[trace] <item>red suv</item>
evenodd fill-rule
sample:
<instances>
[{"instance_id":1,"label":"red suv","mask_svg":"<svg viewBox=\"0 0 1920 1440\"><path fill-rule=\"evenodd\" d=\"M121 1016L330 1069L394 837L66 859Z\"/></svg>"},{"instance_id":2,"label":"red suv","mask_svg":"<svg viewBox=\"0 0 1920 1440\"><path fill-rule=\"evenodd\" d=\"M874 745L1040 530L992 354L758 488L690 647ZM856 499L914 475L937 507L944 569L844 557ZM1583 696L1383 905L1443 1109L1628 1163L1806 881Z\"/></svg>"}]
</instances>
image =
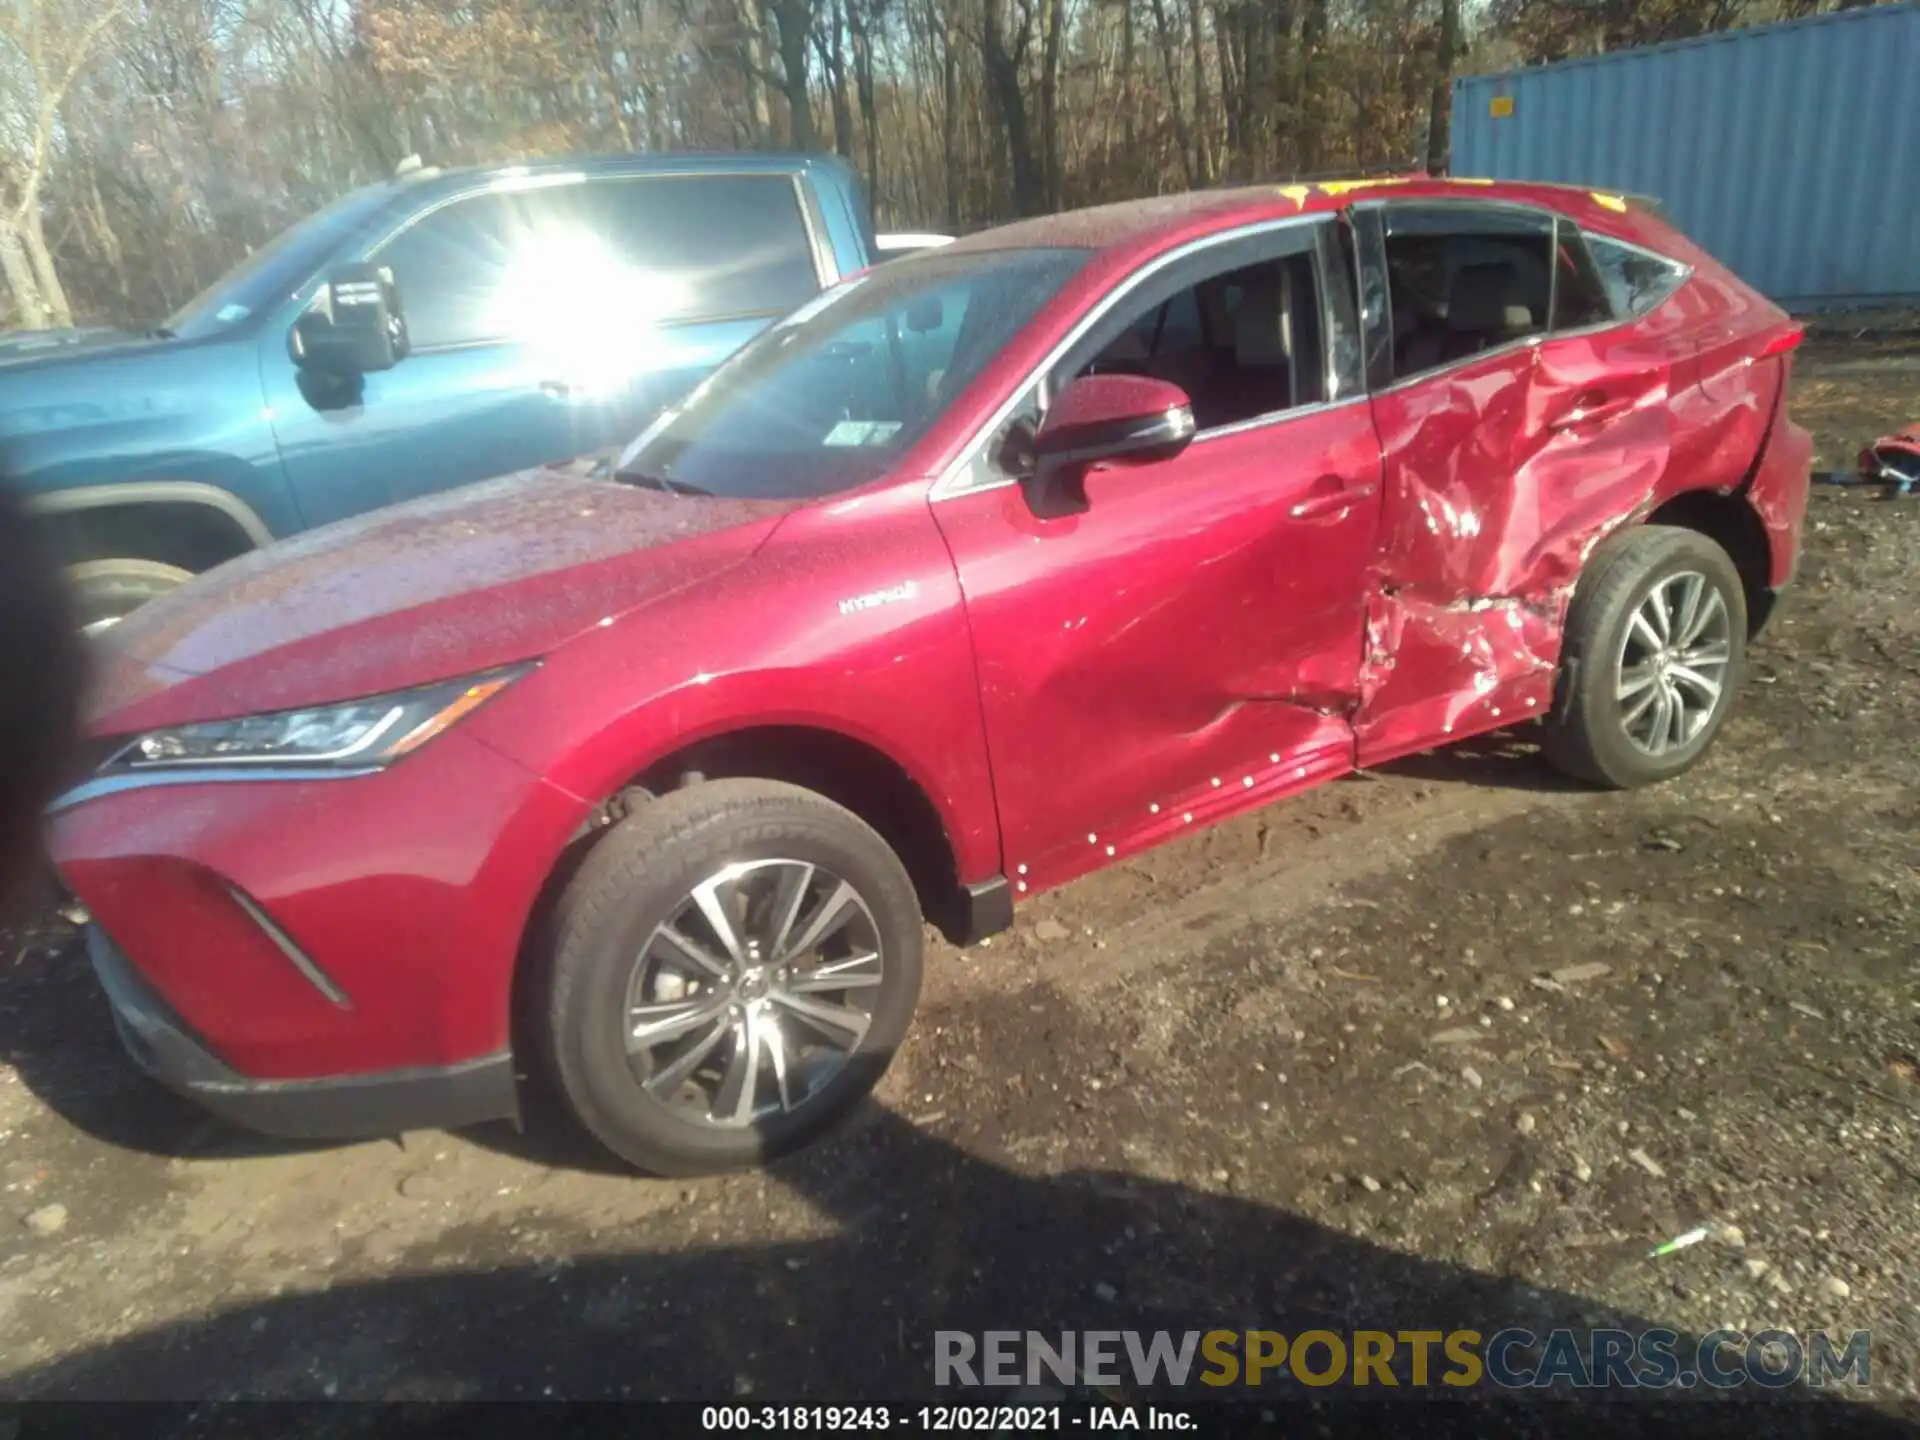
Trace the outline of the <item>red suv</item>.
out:
<instances>
[{"instance_id":1,"label":"red suv","mask_svg":"<svg viewBox=\"0 0 1920 1440\"><path fill-rule=\"evenodd\" d=\"M1794 569L1811 449L1784 409L1795 324L1633 199L1560 187L1412 180L1200 193L1036 220L978 235L856 277L764 333L620 454L450 493L322 530L224 566L111 631L92 711L98 766L55 806L55 859L94 917L90 951L132 1054L159 1078L241 1123L295 1135L378 1133L515 1115L519 1079L543 1068L594 1135L638 1166L681 1174L760 1160L821 1130L871 1088L905 1034L921 982L924 917L963 943L1008 926L1016 900L1327 779L1466 736L1531 721L1551 762L1600 785L1639 786L1694 765L1725 721L1749 640Z\"/></svg>"}]
</instances>

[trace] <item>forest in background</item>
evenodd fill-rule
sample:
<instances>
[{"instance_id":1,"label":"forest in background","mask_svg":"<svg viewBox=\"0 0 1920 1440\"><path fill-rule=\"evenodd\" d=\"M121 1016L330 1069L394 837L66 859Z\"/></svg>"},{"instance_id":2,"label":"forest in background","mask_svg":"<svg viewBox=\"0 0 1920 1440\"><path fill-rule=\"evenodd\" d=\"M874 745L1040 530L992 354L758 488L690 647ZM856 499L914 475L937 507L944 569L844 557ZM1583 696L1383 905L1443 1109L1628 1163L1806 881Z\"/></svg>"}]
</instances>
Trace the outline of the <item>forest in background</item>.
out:
<instances>
[{"instance_id":1,"label":"forest in background","mask_svg":"<svg viewBox=\"0 0 1920 1440\"><path fill-rule=\"evenodd\" d=\"M868 186L877 227L964 231L1020 215L1224 183L1445 166L1450 78L1848 8L1858 0L436 0L0 0L0 327L155 322L292 221L415 154L430 166L568 152L813 149L846 155Z\"/></svg>"}]
</instances>

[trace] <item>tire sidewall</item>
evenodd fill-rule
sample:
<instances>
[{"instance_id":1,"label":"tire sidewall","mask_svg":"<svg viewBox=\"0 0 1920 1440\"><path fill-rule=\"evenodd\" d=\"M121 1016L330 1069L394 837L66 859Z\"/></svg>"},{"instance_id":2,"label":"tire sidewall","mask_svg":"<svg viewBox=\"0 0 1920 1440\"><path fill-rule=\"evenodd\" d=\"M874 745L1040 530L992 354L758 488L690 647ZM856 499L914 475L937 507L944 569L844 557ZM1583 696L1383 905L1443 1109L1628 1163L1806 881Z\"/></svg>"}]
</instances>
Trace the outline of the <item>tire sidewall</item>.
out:
<instances>
[{"instance_id":1,"label":"tire sidewall","mask_svg":"<svg viewBox=\"0 0 1920 1440\"><path fill-rule=\"evenodd\" d=\"M773 821L765 813L715 820L688 843L670 844L653 855L640 881L597 916L591 932L573 935L565 961L575 968L553 1022L553 1040L562 1084L584 1124L615 1152L645 1168L667 1173L694 1173L754 1164L792 1149L829 1127L862 1099L884 1073L911 1023L921 984L924 937L913 886L885 843L849 813L841 824L810 809ZM625 1043L625 1015L632 970L646 941L697 884L728 863L780 858L801 860L830 870L854 886L873 914L887 964L866 1035L826 1092L791 1114L772 1117L739 1130L722 1130L682 1120L645 1095L629 1066ZM624 825L649 826L658 807L652 805Z\"/></svg>"},{"instance_id":2,"label":"tire sidewall","mask_svg":"<svg viewBox=\"0 0 1920 1440\"><path fill-rule=\"evenodd\" d=\"M104 620L122 620L143 605L193 578L189 571L157 562L139 561L92 561L68 567L64 575L71 595L75 619L80 629Z\"/></svg>"},{"instance_id":3,"label":"tire sidewall","mask_svg":"<svg viewBox=\"0 0 1920 1440\"><path fill-rule=\"evenodd\" d=\"M1645 554L1627 560L1641 573L1595 620L1590 642L1581 647L1581 717L1595 761L1614 782L1634 786L1661 782L1688 770L1711 745L1733 710L1745 672L1747 624L1745 593L1737 570L1721 546L1690 531L1667 531ZM1686 744L1658 758L1644 753L1626 735L1615 696L1616 666L1631 619L1656 588L1689 569L1703 573L1719 589L1729 613L1730 659L1724 677L1722 698L1703 730Z\"/></svg>"}]
</instances>

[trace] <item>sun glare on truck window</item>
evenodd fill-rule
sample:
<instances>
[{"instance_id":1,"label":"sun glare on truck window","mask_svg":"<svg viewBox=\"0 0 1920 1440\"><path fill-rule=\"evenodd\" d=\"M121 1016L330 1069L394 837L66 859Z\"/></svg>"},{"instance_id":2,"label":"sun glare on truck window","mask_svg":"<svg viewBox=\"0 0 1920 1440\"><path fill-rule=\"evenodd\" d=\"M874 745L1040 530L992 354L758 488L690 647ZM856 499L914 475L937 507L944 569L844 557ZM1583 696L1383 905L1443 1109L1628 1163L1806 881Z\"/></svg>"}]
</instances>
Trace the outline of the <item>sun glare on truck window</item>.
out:
<instances>
[{"instance_id":1,"label":"sun glare on truck window","mask_svg":"<svg viewBox=\"0 0 1920 1440\"><path fill-rule=\"evenodd\" d=\"M672 277L627 263L596 235L581 230L525 234L517 237L494 298L494 331L523 343L541 381L562 381L573 390L595 395L615 391L646 366L651 351L660 345L656 327L686 307L685 286Z\"/></svg>"}]
</instances>

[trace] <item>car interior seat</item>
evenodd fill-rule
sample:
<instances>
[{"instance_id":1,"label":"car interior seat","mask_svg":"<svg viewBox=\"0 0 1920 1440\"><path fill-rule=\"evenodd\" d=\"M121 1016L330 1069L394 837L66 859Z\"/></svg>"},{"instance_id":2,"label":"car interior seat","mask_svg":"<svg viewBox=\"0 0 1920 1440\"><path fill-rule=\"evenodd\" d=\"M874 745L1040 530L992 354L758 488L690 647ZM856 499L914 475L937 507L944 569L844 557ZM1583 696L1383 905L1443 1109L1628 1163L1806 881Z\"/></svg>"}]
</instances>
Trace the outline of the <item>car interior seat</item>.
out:
<instances>
[{"instance_id":1,"label":"car interior seat","mask_svg":"<svg viewBox=\"0 0 1920 1440\"><path fill-rule=\"evenodd\" d=\"M1443 359L1459 359L1533 332L1537 320L1532 308L1518 299L1524 292L1518 267L1509 261L1464 264L1454 275L1449 291Z\"/></svg>"},{"instance_id":2,"label":"car interior seat","mask_svg":"<svg viewBox=\"0 0 1920 1440\"><path fill-rule=\"evenodd\" d=\"M1195 416L1203 428L1230 424L1288 408L1292 404L1293 316L1292 277L1286 266L1265 267L1244 289L1232 316L1232 364L1218 376L1207 394L1207 414Z\"/></svg>"}]
</instances>

